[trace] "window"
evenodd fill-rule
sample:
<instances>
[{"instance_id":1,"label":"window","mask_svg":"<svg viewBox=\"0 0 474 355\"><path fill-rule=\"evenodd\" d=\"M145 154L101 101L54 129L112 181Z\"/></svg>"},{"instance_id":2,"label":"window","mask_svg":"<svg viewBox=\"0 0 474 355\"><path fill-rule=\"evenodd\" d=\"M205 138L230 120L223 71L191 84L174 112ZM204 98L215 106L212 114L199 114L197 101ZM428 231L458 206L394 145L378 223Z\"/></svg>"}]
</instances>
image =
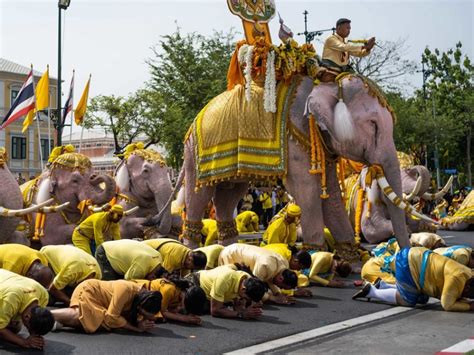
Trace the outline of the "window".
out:
<instances>
[{"instance_id":1,"label":"window","mask_svg":"<svg viewBox=\"0 0 474 355\"><path fill-rule=\"evenodd\" d=\"M17 97L20 90L20 88L11 88L11 99L10 106L13 105L14 102L16 98Z\"/></svg>"},{"instance_id":2,"label":"window","mask_svg":"<svg viewBox=\"0 0 474 355\"><path fill-rule=\"evenodd\" d=\"M26 138L24 137L12 136L11 150L12 158L13 159L26 159Z\"/></svg>"},{"instance_id":3,"label":"window","mask_svg":"<svg viewBox=\"0 0 474 355\"><path fill-rule=\"evenodd\" d=\"M55 141L51 140L50 150L48 152L48 139L41 139L41 147L42 157L44 161L48 160L49 155L52 150L53 150L54 146L54 142Z\"/></svg>"}]
</instances>

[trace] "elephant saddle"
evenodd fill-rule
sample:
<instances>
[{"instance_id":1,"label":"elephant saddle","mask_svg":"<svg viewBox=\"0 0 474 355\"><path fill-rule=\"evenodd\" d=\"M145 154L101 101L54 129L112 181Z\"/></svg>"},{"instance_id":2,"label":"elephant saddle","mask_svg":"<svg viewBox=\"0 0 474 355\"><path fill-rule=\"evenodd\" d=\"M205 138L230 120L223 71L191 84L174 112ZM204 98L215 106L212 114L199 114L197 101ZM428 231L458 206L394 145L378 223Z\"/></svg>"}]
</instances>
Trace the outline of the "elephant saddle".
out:
<instances>
[{"instance_id":1,"label":"elephant saddle","mask_svg":"<svg viewBox=\"0 0 474 355\"><path fill-rule=\"evenodd\" d=\"M255 180L273 180L283 177L286 173L287 144L286 135L287 124L289 117L289 110L300 79L296 77L289 84L279 83L277 87L277 113L264 112L263 103L264 89L252 83L250 101L245 96L245 86L237 85L231 90L225 92L212 99L199 113L188 131L187 138L192 134L194 139L196 149L197 175L196 183L197 187L213 185L226 180L244 178Z\"/></svg>"}]
</instances>

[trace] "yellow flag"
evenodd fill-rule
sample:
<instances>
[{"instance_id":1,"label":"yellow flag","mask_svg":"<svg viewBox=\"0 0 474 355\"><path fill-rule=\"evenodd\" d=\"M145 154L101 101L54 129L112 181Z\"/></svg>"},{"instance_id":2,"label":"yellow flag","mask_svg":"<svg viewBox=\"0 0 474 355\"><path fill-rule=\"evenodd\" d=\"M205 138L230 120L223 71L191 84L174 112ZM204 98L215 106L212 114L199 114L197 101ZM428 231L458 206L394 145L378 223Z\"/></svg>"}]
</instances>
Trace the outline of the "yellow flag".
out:
<instances>
[{"instance_id":1,"label":"yellow flag","mask_svg":"<svg viewBox=\"0 0 474 355\"><path fill-rule=\"evenodd\" d=\"M36 87L36 110L39 111L46 109L49 105L49 65L48 68L39 81Z\"/></svg>"},{"instance_id":2,"label":"yellow flag","mask_svg":"<svg viewBox=\"0 0 474 355\"><path fill-rule=\"evenodd\" d=\"M23 133L27 130L29 126L33 121L35 114L35 109L34 111L33 109L29 111L23 122L23 124L22 133Z\"/></svg>"},{"instance_id":3,"label":"yellow flag","mask_svg":"<svg viewBox=\"0 0 474 355\"><path fill-rule=\"evenodd\" d=\"M77 125L81 125L83 121L87 108L87 103L89 91L90 82L91 78L89 76L89 79L85 87L84 91L78 104L75 111L75 122Z\"/></svg>"}]
</instances>

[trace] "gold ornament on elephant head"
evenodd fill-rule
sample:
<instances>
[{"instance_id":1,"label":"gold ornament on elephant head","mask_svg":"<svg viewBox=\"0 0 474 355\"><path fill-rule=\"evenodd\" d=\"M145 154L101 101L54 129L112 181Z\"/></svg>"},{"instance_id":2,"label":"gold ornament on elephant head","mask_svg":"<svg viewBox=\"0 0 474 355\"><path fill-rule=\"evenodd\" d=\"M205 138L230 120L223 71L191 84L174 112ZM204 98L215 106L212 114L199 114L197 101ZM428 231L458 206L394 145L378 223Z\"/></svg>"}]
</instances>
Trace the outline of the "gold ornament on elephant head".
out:
<instances>
[{"instance_id":1,"label":"gold ornament on elephant head","mask_svg":"<svg viewBox=\"0 0 474 355\"><path fill-rule=\"evenodd\" d=\"M124 157L127 161L130 156L135 155L142 157L145 160L151 163L155 163L155 162L159 163L161 167L166 166L166 162L162 155L156 151L151 149L145 149L145 146L143 142L138 142L127 145L123 154L118 155Z\"/></svg>"},{"instance_id":2,"label":"gold ornament on elephant head","mask_svg":"<svg viewBox=\"0 0 474 355\"><path fill-rule=\"evenodd\" d=\"M0 168L3 168L8 159L8 157L6 149L4 147L0 147Z\"/></svg>"}]
</instances>

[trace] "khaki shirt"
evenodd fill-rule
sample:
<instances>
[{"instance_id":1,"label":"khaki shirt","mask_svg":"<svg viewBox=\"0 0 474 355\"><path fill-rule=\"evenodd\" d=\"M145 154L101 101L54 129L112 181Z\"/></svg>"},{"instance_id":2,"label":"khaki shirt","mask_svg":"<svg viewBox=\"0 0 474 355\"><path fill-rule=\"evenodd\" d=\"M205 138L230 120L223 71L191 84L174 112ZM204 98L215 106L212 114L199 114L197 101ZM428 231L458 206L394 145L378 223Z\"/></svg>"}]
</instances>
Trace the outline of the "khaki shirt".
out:
<instances>
[{"instance_id":1,"label":"khaki shirt","mask_svg":"<svg viewBox=\"0 0 474 355\"><path fill-rule=\"evenodd\" d=\"M345 66L349 64L349 59L350 55L358 57L362 57L367 56L370 52L362 48L362 46L349 44L342 37L335 33L326 39L324 46L322 58L324 60L329 60L333 62L339 66Z\"/></svg>"}]
</instances>

